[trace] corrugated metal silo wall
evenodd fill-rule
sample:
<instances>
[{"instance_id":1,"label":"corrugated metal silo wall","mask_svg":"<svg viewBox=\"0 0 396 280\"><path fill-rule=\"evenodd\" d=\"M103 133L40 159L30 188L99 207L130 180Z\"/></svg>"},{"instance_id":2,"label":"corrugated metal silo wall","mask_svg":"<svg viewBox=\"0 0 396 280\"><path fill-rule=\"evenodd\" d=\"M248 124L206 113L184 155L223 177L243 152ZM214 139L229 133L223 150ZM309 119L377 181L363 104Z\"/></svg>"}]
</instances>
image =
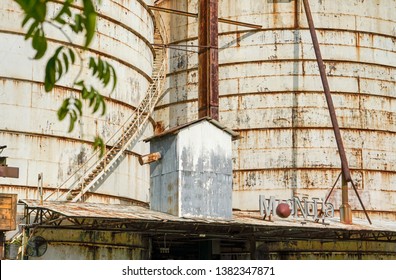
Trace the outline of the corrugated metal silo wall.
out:
<instances>
[{"instance_id":1,"label":"corrugated metal silo wall","mask_svg":"<svg viewBox=\"0 0 396 280\"><path fill-rule=\"evenodd\" d=\"M301 1L266 1L247 0L241 1L219 0L219 17L262 25L262 30L249 30L231 25L219 23L220 107L220 122L240 133L243 138L234 144L234 186L233 207L243 209L258 209L258 194L275 195L280 198L289 198L293 192L300 196L325 197L340 172L340 162L303 7ZM321 48L352 174L366 208L375 216L394 218L396 209L396 86L396 0L349 1L321 0L310 2ZM170 49L171 60L169 85L171 90L157 108L157 120L162 121L165 127L179 125L197 118L197 53ZM167 14L171 41L180 45L197 45L197 19ZM163 1L164 7L182 10L194 13L198 12L197 0ZM340 205L341 188L336 188L330 199L337 209ZM355 194L351 190L350 197L352 209L361 209ZM191 47L185 49L198 50Z\"/></svg>"},{"instance_id":2,"label":"corrugated metal silo wall","mask_svg":"<svg viewBox=\"0 0 396 280\"><path fill-rule=\"evenodd\" d=\"M79 65L74 66L66 79L62 79L57 87L50 93L46 93L42 82L44 78L44 63L60 44L69 44L61 32L49 25L44 26L49 39L48 54L40 61L31 60L34 53L24 38L24 32L20 26L23 18L20 8L11 0L2 0L0 4L0 34L1 38L0 51L1 66L0 71L0 144L9 146L3 154L9 157L8 162L9 166L18 166L20 171L19 179L0 179L0 192L18 193L19 198L36 198L37 174L43 171L44 181L44 189L48 192L62 183L82 164L93 154L91 144L96 133L106 141L132 113L143 97L151 79L153 50L150 44L153 39L153 18L146 5L153 5L153 0L116 0L104 1L98 8L97 32L87 54L94 56L100 55L115 67L118 77L117 89L109 95L108 91L103 90L107 103L107 114L103 117L89 115L90 109L85 108L85 114L72 133L67 133L68 123L57 121L56 112L64 99L76 93L71 86L75 75L79 70ZM104 183L92 200L99 202L112 202L127 201L131 198L148 201L149 171L147 166L141 167L138 162L136 153L129 151L120 166ZM149 146L140 142L132 151L143 154L148 152ZM49 15L55 15L60 6L52 3L52 8L48 11ZM153 135L150 125L146 131L144 137ZM73 43L80 44L81 39L72 37Z\"/></svg>"}]
</instances>

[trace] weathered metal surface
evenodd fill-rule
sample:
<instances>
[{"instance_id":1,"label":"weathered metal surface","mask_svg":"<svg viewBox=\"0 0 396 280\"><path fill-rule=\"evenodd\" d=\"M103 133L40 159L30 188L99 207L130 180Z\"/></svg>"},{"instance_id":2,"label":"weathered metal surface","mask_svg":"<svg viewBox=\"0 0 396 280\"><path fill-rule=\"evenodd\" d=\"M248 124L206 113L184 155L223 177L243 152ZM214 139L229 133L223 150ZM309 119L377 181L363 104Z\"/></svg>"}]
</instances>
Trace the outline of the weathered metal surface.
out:
<instances>
[{"instance_id":1,"label":"weathered metal surface","mask_svg":"<svg viewBox=\"0 0 396 280\"><path fill-rule=\"evenodd\" d=\"M199 47L198 60L199 60L198 75L198 118L210 117L218 121L219 117L219 78L218 55L218 0L199 0L199 14L198 45L204 47Z\"/></svg>"},{"instance_id":2,"label":"weathered metal surface","mask_svg":"<svg viewBox=\"0 0 396 280\"><path fill-rule=\"evenodd\" d=\"M328 253L337 254L344 251L344 256L353 257L354 252L364 257L371 255L371 250L375 250L377 256L394 254L393 249L396 238L396 226L393 221L375 220L371 226L364 220L356 219L354 225L347 225L340 223L336 218L329 219L326 224L312 222L302 219L283 219L275 217L273 222L264 221L258 212L234 211L232 219L228 220L193 217L180 217L150 210L144 207L106 204L51 202L46 201L42 204L37 200L22 200L28 213L26 229L34 227L34 234L45 236L48 241L49 252L57 251L60 255L54 258L63 258L65 251L70 251L70 256L78 259L84 256L89 259L102 254L91 254L95 252L106 252L107 259L125 258L124 249L131 249L134 253L130 258L137 258L146 252L147 239L138 234L150 235L152 244L162 242L165 236L167 241L172 244L172 248L178 246L185 252L189 250L184 245L189 244L199 236L199 240L209 240L213 239L234 242L238 240L242 242L250 240L250 245L257 249L249 252L257 255L258 259L264 258L262 253L271 253L275 255L282 252L291 254L301 252L304 256L322 254L324 258ZM279 236L293 245L289 251L279 240ZM47 254L44 258L50 259L53 254ZM272 249L268 251L268 244L273 244ZM85 249L87 247L91 249L87 255ZM30 221L36 221L31 226ZM114 251L109 250L113 246Z\"/></svg>"},{"instance_id":3,"label":"weathered metal surface","mask_svg":"<svg viewBox=\"0 0 396 280\"><path fill-rule=\"evenodd\" d=\"M157 161L161 159L161 154L159 152L155 152L147 155L141 156L139 158L139 163L142 165L151 163Z\"/></svg>"},{"instance_id":4,"label":"weathered metal surface","mask_svg":"<svg viewBox=\"0 0 396 280\"><path fill-rule=\"evenodd\" d=\"M369 222L371 222L364 205L361 200L360 196L356 189L356 187L351 177L349 166L340 130L328 81L325 67L319 45L313 20L309 2L308 0L303 0L303 4L312 40L320 74L328 108L330 117L334 132L341 163L342 175L342 204L340 210L340 219L343 223L350 224L352 223L352 211L349 204L348 193L348 183L351 183L352 186L366 215Z\"/></svg>"},{"instance_id":5,"label":"weathered metal surface","mask_svg":"<svg viewBox=\"0 0 396 280\"><path fill-rule=\"evenodd\" d=\"M219 24L219 116L222 123L240 133L243 138L233 144L234 170L234 180L233 207L243 209L258 209L258 195L263 193L289 197L294 192L323 198L340 173L340 162L309 31L301 1L286 3L248 0L231 3L219 0L219 17L263 25L263 29L256 31L244 31L240 28L223 24ZM329 83L353 179L370 215L393 218L395 210L396 176L396 70L395 19L396 0L354 1L350 2L325 0L310 2ZM195 119L198 99L198 55L180 50L172 50L170 58L169 92L159 103L156 120L162 122L165 127L177 126ZM194 19L168 15L170 38L180 46L197 45L198 22ZM182 0L178 1L162 1L161 6L196 13L198 9L198 0ZM337 185L331 201L339 209L341 200L341 185ZM362 209L355 194L350 192L350 203L353 210Z\"/></svg>"},{"instance_id":6,"label":"weathered metal surface","mask_svg":"<svg viewBox=\"0 0 396 280\"><path fill-rule=\"evenodd\" d=\"M170 228L172 224L177 226L188 225L198 226L199 224L211 226L225 226L229 229L230 226L258 226L264 229L279 230L297 226L302 230L305 228L308 230L315 229L323 229L326 231L329 229L340 229L359 232L360 231L366 232L379 231L396 232L396 225L393 221L375 220L371 226L363 219L357 219L353 225L348 225L340 223L338 219L334 218L329 220L329 224L314 223L314 222L304 225L301 224L302 219L278 219L274 218L274 222L267 222L262 219L259 212L237 211L233 211L233 216L231 220L193 217L180 217L166 213L151 210L144 207L127 205L118 205L91 203L74 203L50 201L44 201L42 205L38 200L21 200L30 209L40 209L52 211L60 214L65 221L76 218L87 219L104 219L107 221L121 221L126 223L131 222L156 223L166 227L167 222ZM274 236L272 232L261 231L264 235Z\"/></svg>"},{"instance_id":7,"label":"weathered metal surface","mask_svg":"<svg viewBox=\"0 0 396 280\"><path fill-rule=\"evenodd\" d=\"M343 177L348 182L352 181L347 158L339 126L329 85L326 71L319 45L314 24L310 7L308 0L303 0L304 8L305 13L307 18L309 28L315 53L321 78L324 91L331 121L333 128L340 158ZM343 197L343 204L348 204L348 195L346 190L345 199ZM343 183L343 188L345 187L347 190L347 185Z\"/></svg>"},{"instance_id":8,"label":"weathered metal surface","mask_svg":"<svg viewBox=\"0 0 396 280\"><path fill-rule=\"evenodd\" d=\"M4 166L0 166L0 177L15 178L19 178L19 168L15 167Z\"/></svg>"},{"instance_id":9,"label":"weathered metal surface","mask_svg":"<svg viewBox=\"0 0 396 280\"><path fill-rule=\"evenodd\" d=\"M191 13L183 11L171 9L169 9L157 6L150 6L149 5L150 9L162 12L180 15L185 16L199 18L198 13ZM218 18L218 20L220 23L224 23L241 26L260 29L262 25L258 25L252 24L236 21L231 20L227 19Z\"/></svg>"},{"instance_id":10,"label":"weathered metal surface","mask_svg":"<svg viewBox=\"0 0 396 280\"><path fill-rule=\"evenodd\" d=\"M103 231L76 230L52 229L38 229L33 236L42 236L48 243L47 251L40 257L29 257L30 260L116 260L137 260L148 259L150 250L148 238L139 234L131 233L126 233Z\"/></svg>"},{"instance_id":11,"label":"weathered metal surface","mask_svg":"<svg viewBox=\"0 0 396 280\"><path fill-rule=\"evenodd\" d=\"M128 0L122 1L107 1L98 7L98 30L87 53L94 56L100 55L114 66L117 72L118 83L114 93L103 90L107 103L107 114L103 117L89 115L90 110L84 107L86 113L71 134L67 133L67 122L59 122L55 113L64 98L77 93L72 87L73 81L79 70L79 64L70 68L68 78L62 79L52 93L45 93L42 81L44 74L44 61L35 61L31 59L33 52L23 38L25 33L17 22L22 22L22 13L15 1L8 0L0 2L0 35L2 44L0 44L0 58L6 67L0 67L0 138L8 143L9 166L20 166L20 178L13 181L7 179L2 181L1 191L7 189L10 184L32 186L37 185L37 173L44 172L44 189L57 188L80 165L93 153L90 145L94 135L99 134L105 140L111 137L141 100L151 80L153 56L153 50L150 44L153 39L154 28L152 15L145 4L152 5L153 1ZM127 151L126 157L117 170L107 178L99 194L90 198L102 202L127 201L131 198L148 201L149 176L148 167L139 165L137 155ZM70 45L62 34L50 26L45 26L49 41L48 54L61 44ZM133 148L139 154L148 153L149 145L141 142ZM53 8L48 10L48 15L55 14L60 7L53 3ZM152 136L152 128L148 127L143 137ZM73 43L79 44L80 39L73 37ZM23 196L34 193L30 191L22 192ZM97 81L93 81L94 85L100 86Z\"/></svg>"},{"instance_id":12,"label":"weathered metal surface","mask_svg":"<svg viewBox=\"0 0 396 280\"><path fill-rule=\"evenodd\" d=\"M2 235L3 233L1 232L6 231L11 231L16 229L17 221L16 222L17 206L17 195L15 194L8 194L0 193L0 231Z\"/></svg>"},{"instance_id":13,"label":"weathered metal surface","mask_svg":"<svg viewBox=\"0 0 396 280\"><path fill-rule=\"evenodd\" d=\"M182 217L198 217L232 219L232 161L231 157L232 145L232 134L224 131L207 120L204 119L178 129L169 131L150 139L150 146L151 152L160 152L163 158L159 161L152 163L151 170L150 208L154 210L168 213Z\"/></svg>"},{"instance_id":14,"label":"weathered metal surface","mask_svg":"<svg viewBox=\"0 0 396 280\"><path fill-rule=\"evenodd\" d=\"M396 256L395 252L396 248L394 243L385 244L377 241L345 241L340 240L331 242L323 242L303 240L305 241L281 242L258 243L257 246L258 259L285 260L358 260L394 260Z\"/></svg>"}]
</instances>

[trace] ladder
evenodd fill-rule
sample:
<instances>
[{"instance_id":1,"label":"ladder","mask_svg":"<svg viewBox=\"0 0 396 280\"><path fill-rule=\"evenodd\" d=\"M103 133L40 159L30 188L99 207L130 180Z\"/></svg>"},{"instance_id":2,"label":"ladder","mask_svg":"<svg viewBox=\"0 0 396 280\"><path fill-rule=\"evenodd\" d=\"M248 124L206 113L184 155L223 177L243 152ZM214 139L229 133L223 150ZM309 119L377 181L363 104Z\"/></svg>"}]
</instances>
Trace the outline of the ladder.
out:
<instances>
[{"instance_id":1,"label":"ladder","mask_svg":"<svg viewBox=\"0 0 396 280\"><path fill-rule=\"evenodd\" d=\"M113 143L111 148L107 150L101 158L96 159L98 152L94 153L91 157L60 186L55 191L46 198L46 200L56 192L62 189L66 182L80 171L79 179L75 180L68 189L68 191L63 193L56 198L59 200L64 196L72 202L77 202L83 199L85 194L93 188L98 182L115 169L118 165L117 163L123 159L124 152L134 143L139 139L163 91L165 86L167 66L167 54L164 45L166 34L159 16L156 16L156 25L154 31L154 42L153 46L155 54L153 65L152 81L149 86L143 99L134 111L132 115L127 119L119 130L106 142L106 147L113 139L117 139Z\"/></svg>"}]
</instances>

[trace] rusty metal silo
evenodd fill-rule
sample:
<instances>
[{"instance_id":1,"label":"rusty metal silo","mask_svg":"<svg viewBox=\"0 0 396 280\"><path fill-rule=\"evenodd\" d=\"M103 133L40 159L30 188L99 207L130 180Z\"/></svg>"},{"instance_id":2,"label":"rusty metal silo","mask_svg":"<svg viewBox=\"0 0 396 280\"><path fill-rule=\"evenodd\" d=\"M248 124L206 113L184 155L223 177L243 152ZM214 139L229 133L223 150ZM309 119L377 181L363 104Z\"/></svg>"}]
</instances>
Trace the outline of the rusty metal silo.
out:
<instances>
[{"instance_id":1,"label":"rusty metal silo","mask_svg":"<svg viewBox=\"0 0 396 280\"><path fill-rule=\"evenodd\" d=\"M286 199L293 195L324 198L328 193L341 171L341 166L303 6L301 0L247 0L241 1L219 0L219 18L241 21L261 25L262 29L256 30L219 23L219 64L220 122L240 134L243 138L234 143L234 177L233 208L257 210L259 194L272 195ZM345 147L354 182L367 209L372 217L395 218L396 204L396 40L396 0L359 1L317 0L310 2L317 33L322 52ZM197 18L168 13L170 44L169 92L161 101L156 110L156 120L163 122L163 127L173 127L196 119L198 115L197 109L198 73L197 45L198 23ZM160 1L161 7L193 13L198 13L198 0ZM351 189L350 202L356 216L364 217L356 196ZM338 185L329 198L337 210L341 202L341 190Z\"/></svg>"},{"instance_id":2,"label":"rusty metal silo","mask_svg":"<svg viewBox=\"0 0 396 280\"><path fill-rule=\"evenodd\" d=\"M33 52L28 43L24 41L24 31L21 27L22 14L18 5L13 0L7 0L0 3L0 57L2 62L0 68L0 144L9 146L3 154L7 156L10 164L19 167L20 175L18 179L10 179L0 178L0 192L17 193L19 198L37 198L37 188L41 183L37 175L42 173L44 197L50 194L69 178L76 181L84 170L77 171L91 156L93 152L91 147L94 135L99 134L105 141L110 138L133 113L135 109L143 99L152 79L155 51L152 46L154 34L154 15L147 6L153 4L153 0L118 0L104 1L98 8L97 33L86 55L99 56L111 63L117 71L118 81L116 89L110 95L104 91L107 107L107 116L97 118L89 114L89 110L85 108L85 114L72 133L67 133L67 122L58 122L56 112L64 99L76 93L71 86L74 75L80 70L78 65L73 68L68 79L62 79L51 93L45 93L43 84L45 59L38 61L32 60ZM110 172L97 189L89 194L89 201L101 202L128 203L138 200L148 202L149 176L148 166L141 166L138 161L138 156L148 152L148 145L136 140L137 145L125 151L124 158L114 172ZM45 27L49 39L48 58L55 48L63 44L70 45L60 31L50 26ZM149 124L143 133L145 137L151 136L154 128ZM60 7L55 2L48 14L56 14ZM51 199L55 199L60 194L64 193L68 186L64 185ZM79 9L77 1L73 9ZM80 41L72 38L76 44Z\"/></svg>"}]
</instances>

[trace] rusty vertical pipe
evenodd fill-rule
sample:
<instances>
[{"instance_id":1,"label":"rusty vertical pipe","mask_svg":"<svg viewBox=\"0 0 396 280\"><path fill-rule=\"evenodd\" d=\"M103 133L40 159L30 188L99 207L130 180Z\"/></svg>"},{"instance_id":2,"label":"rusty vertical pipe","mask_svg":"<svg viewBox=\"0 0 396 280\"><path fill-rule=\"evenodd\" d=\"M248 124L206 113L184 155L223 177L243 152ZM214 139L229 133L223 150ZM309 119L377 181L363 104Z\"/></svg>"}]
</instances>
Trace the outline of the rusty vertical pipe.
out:
<instances>
[{"instance_id":1,"label":"rusty vertical pipe","mask_svg":"<svg viewBox=\"0 0 396 280\"><path fill-rule=\"evenodd\" d=\"M325 95L335 136L338 149L341 161L342 173L348 183L352 181L345 151L338 123L334 106L332 99L325 69L317 37L309 4L308 0L303 0L303 2L309 27L316 57L324 90Z\"/></svg>"},{"instance_id":2,"label":"rusty vertical pipe","mask_svg":"<svg viewBox=\"0 0 396 280\"><path fill-rule=\"evenodd\" d=\"M343 174L342 176L342 203L340 207L340 218L342 223L347 224L352 224L352 210L350 204L349 206L348 189L348 183L345 178Z\"/></svg>"},{"instance_id":3,"label":"rusty vertical pipe","mask_svg":"<svg viewBox=\"0 0 396 280\"><path fill-rule=\"evenodd\" d=\"M294 28L297 29L299 28L299 0L295 0L294 3Z\"/></svg>"},{"instance_id":4,"label":"rusty vertical pipe","mask_svg":"<svg viewBox=\"0 0 396 280\"><path fill-rule=\"evenodd\" d=\"M210 117L216 120L219 119L218 113L219 101L219 90L218 86L219 82L218 65L218 0L200 0L199 5L199 13L198 15L199 21L198 42L199 46L210 46L208 47L200 47L198 58L199 62L198 71L198 118Z\"/></svg>"}]
</instances>

